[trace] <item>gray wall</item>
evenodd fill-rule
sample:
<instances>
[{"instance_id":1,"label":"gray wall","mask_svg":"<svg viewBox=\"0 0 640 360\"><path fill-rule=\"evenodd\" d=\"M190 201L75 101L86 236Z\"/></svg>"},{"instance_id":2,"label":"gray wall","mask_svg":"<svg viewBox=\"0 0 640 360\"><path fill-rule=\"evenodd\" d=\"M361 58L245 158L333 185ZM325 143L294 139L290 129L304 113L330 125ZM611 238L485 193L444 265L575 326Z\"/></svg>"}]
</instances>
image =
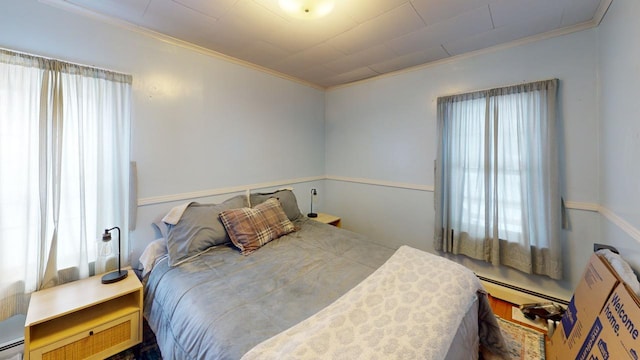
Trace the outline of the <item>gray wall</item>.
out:
<instances>
[{"instance_id":1,"label":"gray wall","mask_svg":"<svg viewBox=\"0 0 640 360\"><path fill-rule=\"evenodd\" d=\"M637 42L640 37L640 23L637 18L640 13L640 2L633 0L614 0L598 30L600 97L600 115L599 134L600 152L599 171L601 203L604 215L601 221L601 238L619 248L636 269L640 269L640 168L640 47Z\"/></svg>"},{"instance_id":2,"label":"gray wall","mask_svg":"<svg viewBox=\"0 0 640 360\"><path fill-rule=\"evenodd\" d=\"M565 280L556 282L545 277L533 276L460 257L453 258L482 275L568 299L586 264L593 242L601 242L598 230L599 213L587 209L595 209L598 203L598 140L598 87L596 74L598 70L597 31L592 29L555 38L487 51L407 72L328 91L326 113L326 171L329 178L325 202L329 211L343 216L344 226L369 235L374 241L394 246L405 243L433 252L433 164L436 154L436 100L440 96L525 82L556 78L560 79L559 116L563 128L562 143L562 162L565 182L564 195L570 206L571 229L564 231L565 265Z\"/></svg>"},{"instance_id":3,"label":"gray wall","mask_svg":"<svg viewBox=\"0 0 640 360\"><path fill-rule=\"evenodd\" d=\"M640 138L639 103L635 86L640 83L639 48L625 39L638 39L640 26L634 19L640 12L637 0L615 0L600 27L555 38L488 50L412 71L400 73L325 92L287 80L183 46L179 46L144 33L63 10L32 0L3 0L0 15L0 47L47 56L133 74L132 159L138 162L139 184L138 228L132 232L131 258L134 263L143 246L155 237L150 221L186 199L197 196L200 201L219 201L247 188L274 188L292 184L304 213L309 207L309 188L319 188L316 209L342 216L344 227L369 235L373 241L396 247L404 243L432 252L433 216L433 167L436 133L436 100L438 96L556 77L560 79L560 117L563 127L564 194L569 206L571 228L564 232L565 280L557 282L462 258L455 258L480 274L568 299L583 270L595 241L613 244L624 250L633 264L639 267L640 213L636 204L640 201L639 172Z\"/></svg>"},{"instance_id":4,"label":"gray wall","mask_svg":"<svg viewBox=\"0 0 640 360\"><path fill-rule=\"evenodd\" d=\"M139 199L143 206L139 207L137 228L132 234L132 259L135 264L142 247L155 237L150 221L193 194L221 193L229 188L255 184L283 184L293 179L322 177L324 173L324 91L287 80L213 56L157 39L145 34L69 12L32 0L3 0L0 13L0 47L91 65L131 74L133 78L132 125L132 159L137 162ZM308 188L322 186L321 182L311 181L294 185L306 208ZM203 201L221 200L232 194L199 199Z\"/></svg>"},{"instance_id":5,"label":"gray wall","mask_svg":"<svg viewBox=\"0 0 640 360\"><path fill-rule=\"evenodd\" d=\"M636 270L640 271L640 165L640 104L637 87L640 82L640 49L633 39L640 37L640 3L633 0L615 0L598 28L512 47L498 48L412 71L330 91L327 95L326 122L326 163L329 180L327 184L327 210L342 215L344 226L369 235L374 241L395 246L405 243L433 252L433 160L435 156L436 122L436 100L438 96L556 77L560 79L560 118L563 126L562 163L564 174L564 197L569 208L570 229L564 231L564 280L556 282L540 276L532 276L461 257L453 258L483 275L530 289L568 299L579 279L592 250L593 242L615 245Z\"/></svg>"}]
</instances>

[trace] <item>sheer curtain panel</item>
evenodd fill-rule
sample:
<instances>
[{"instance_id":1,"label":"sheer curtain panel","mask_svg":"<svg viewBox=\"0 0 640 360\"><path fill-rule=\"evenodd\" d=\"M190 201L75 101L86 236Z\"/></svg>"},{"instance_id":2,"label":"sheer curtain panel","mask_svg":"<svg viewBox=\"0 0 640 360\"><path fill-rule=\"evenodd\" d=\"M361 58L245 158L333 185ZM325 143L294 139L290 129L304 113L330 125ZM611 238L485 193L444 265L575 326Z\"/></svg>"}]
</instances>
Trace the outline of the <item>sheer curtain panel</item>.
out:
<instances>
[{"instance_id":1,"label":"sheer curtain panel","mask_svg":"<svg viewBox=\"0 0 640 360\"><path fill-rule=\"evenodd\" d=\"M436 218L435 248L439 250L483 260L499 265L509 266L528 273L546 275L555 279L561 278L561 200L559 189L556 112L557 79L438 98L438 142L436 167L435 192Z\"/></svg>"},{"instance_id":2,"label":"sheer curtain panel","mask_svg":"<svg viewBox=\"0 0 640 360\"><path fill-rule=\"evenodd\" d=\"M130 112L131 76L0 49L0 320L18 313L26 313L30 293L36 290L89 276L96 256L96 241L105 228L118 225L126 229L128 218ZM128 248L128 237L126 232L122 233L123 248Z\"/></svg>"}]
</instances>

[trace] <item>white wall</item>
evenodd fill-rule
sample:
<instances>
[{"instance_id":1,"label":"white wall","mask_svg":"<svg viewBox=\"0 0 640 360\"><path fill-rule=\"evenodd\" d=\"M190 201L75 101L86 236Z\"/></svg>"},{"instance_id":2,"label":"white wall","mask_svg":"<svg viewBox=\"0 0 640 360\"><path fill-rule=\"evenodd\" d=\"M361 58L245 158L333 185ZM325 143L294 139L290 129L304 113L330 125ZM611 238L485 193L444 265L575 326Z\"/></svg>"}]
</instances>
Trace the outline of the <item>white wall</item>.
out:
<instances>
[{"instance_id":1,"label":"white wall","mask_svg":"<svg viewBox=\"0 0 640 360\"><path fill-rule=\"evenodd\" d=\"M601 168L600 174L601 203L609 216L602 219L602 238L619 248L637 268L640 268L640 175L640 49L637 42L640 37L640 23L637 18L640 13L640 2L633 0L614 0L598 30L599 38L599 69L601 86L600 95L600 120Z\"/></svg>"},{"instance_id":2,"label":"white wall","mask_svg":"<svg viewBox=\"0 0 640 360\"><path fill-rule=\"evenodd\" d=\"M572 202L598 204L598 150L597 65L596 30L589 30L564 36L464 57L416 70L332 90L327 93L326 122L326 168L328 176L338 178L326 184L328 210L342 216L344 226L369 235L374 241L395 246L405 243L433 252L433 193L428 189L433 187L433 164L436 154L436 100L440 96L525 82L556 78L560 79L559 117L564 129L562 141L565 184L565 199ZM592 211L570 210L571 229L565 232L565 280L557 282L544 277L532 276L460 257L457 260L483 275L560 297L569 298L592 249L592 243L598 241L598 214ZM375 184L387 182L403 184L408 188L398 188L341 181L344 178L370 181Z\"/></svg>"},{"instance_id":3,"label":"white wall","mask_svg":"<svg viewBox=\"0 0 640 360\"><path fill-rule=\"evenodd\" d=\"M139 196L141 200L192 192L301 178L323 176L324 169L324 92L319 90L147 36L143 34L63 10L32 0L3 0L0 15L0 47L101 67L133 75L132 157L137 163L139 174ZM142 206L138 211L139 227L132 235L135 261L142 245L137 244L152 240L154 236L150 220L176 204L170 203ZM311 185L319 187L322 183L303 183L295 185L304 201ZM232 195L225 195L204 200L221 200Z\"/></svg>"}]
</instances>

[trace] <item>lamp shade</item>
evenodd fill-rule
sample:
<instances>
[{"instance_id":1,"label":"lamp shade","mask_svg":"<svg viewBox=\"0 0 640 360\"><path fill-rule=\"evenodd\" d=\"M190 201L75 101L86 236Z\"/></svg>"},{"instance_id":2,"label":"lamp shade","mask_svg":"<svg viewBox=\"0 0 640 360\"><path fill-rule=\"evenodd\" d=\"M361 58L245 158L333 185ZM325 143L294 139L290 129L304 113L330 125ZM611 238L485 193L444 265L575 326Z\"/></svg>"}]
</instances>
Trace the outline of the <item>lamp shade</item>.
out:
<instances>
[{"instance_id":1,"label":"lamp shade","mask_svg":"<svg viewBox=\"0 0 640 360\"><path fill-rule=\"evenodd\" d=\"M115 227L105 230L102 236L102 242L110 242L112 238L111 231L118 230L118 270L105 274L102 278L101 282L104 284L108 284L116 282L122 280L128 276L128 270L121 270L121 256L120 252L121 248L121 241L120 237L121 235L121 231L119 227Z\"/></svg>"},{"instance_id":2,"label":"lamp shade","mask_svg":"<svg viewBox=\"0 0 640 360\"><path fill-rule=\"evenodd\" d=\"M280 7L288 14L293 17L300 19L316 19L321 18L329 14L333 9L335 4L334 0L279 0Z\"/></svg>"}]
</instances>

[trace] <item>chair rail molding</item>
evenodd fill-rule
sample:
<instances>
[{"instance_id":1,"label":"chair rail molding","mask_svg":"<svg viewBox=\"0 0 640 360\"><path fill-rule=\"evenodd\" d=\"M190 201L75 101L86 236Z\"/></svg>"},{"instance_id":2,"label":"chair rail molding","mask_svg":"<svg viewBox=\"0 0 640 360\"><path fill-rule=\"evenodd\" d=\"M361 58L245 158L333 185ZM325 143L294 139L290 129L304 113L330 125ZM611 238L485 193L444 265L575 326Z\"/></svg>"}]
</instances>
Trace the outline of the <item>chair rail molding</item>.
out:
<instances>
[{"instance_id":1,"label":"chair rail molding","mask_svg":"<svg viewBox=\"0 0 640 360\"><path fill-rule=\"evenodd\" d=\"M193 192L142 198L138 199L137 206L141 207L170 202L174 202L221 195L248 191L254 189L258 189L290 185L294 184L325 180L360 184L412 190L426 192L434 192L436 188L432 185L417 184L364 178L359 178L329 175L279 180L270 182L251 184L229 187L204 190ZM571 210L596 212L618 227L636 241L640 244L640 230L608 208L596 203L569 201L565 201L566 208Z\"/></svg>"},{"instance_id":2,"label":"chair rail molding","mask_svg":"<svg viewBox=\"0 0 640 360\"><path fill-rule=\"evenodd\" d=\"M255 189L259 189L282 186L316 181L325 180L325 176L316 176L312 177L309 177L276 181L261 183L242 185L230 187L210 189L193 192L175 194L141 198L137 200L138 207L146 206L170 202L174 202L201 198L227 194L243 192Z\"/></svg>"}]
</instances>

